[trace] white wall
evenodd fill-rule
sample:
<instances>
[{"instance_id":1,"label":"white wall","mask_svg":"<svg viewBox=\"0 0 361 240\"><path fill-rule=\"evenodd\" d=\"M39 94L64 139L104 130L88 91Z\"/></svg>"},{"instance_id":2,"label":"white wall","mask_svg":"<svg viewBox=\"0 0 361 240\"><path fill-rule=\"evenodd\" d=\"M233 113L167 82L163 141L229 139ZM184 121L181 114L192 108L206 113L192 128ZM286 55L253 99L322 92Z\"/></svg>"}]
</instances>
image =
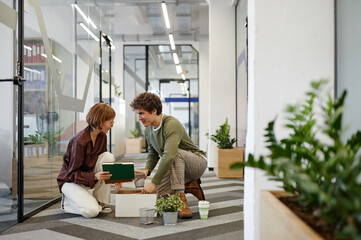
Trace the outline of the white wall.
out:
<instances>
[{"instance_id":1,"label":"white wall","mask_svg":"<svg viewBox=\"0 0 361 240\"><path fill-rule=\"evenodd\" d=\"M200 42L197 50L199 51L199 148L204 151L207 151L208 147L208 139L205 134L209 132L209 125L208 127L209 120L208 116L209 116L209 62L209 44L208 40L204 40Z\"/></svg>"},{"instance_id":2,"label":"white wall","mask_svg":"<svg viewBox=\"0 0 361 240\"><path fill-rule=\"evenodd\" d=\"M278 115L276 126L276 136L279 137L286 134L285 130L281 128L283 117L281 113L287 104L302 100L305 91L309 89L310 81L324 77L329 79L333 84L334 76L334 50L333 1L325 0L314 1L310 0L299 1L295 0L279 0L275 1L261 0L254 1L248 0L249 31L249 97L246 154L253 153L257 156L267 153L264 142L264 129L269 121L274 119ZM275 184L270 182L264 177L262 172L246 168L245 173L244 214L244 228L245 239L260 239L259 198L261 189L275 188Z\"/></svg>"},{"instance_id":3,"label":"white wall","mask_svg":"<svg viewBox=\"0 0 361 240\"><path fill-rule=\"evenodd\" d=\"M225 122L226 117L228 117L228 122L231 127L231 137L235 137L235 127L236 123L235 116L235 52L235 9L230 2L226 2L223 0L210 0L209 9L209 86L208 125L210 134L214 134L221 124ZM208 166L211 167L217 168L217 150L215 142L208 140Z\"/></svg>"}]
</instances>

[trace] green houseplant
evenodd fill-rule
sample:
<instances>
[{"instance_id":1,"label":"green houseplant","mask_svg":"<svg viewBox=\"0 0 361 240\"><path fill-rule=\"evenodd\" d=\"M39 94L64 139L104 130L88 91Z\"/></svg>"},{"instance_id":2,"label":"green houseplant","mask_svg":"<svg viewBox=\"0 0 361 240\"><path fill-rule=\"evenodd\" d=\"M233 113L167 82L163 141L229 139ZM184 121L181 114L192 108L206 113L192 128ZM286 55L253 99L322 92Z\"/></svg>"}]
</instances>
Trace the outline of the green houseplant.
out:
<instances>
[{"instance_id":1,"label":"green houseplant","mask_svg":"<svg viewBox=\"0 0 361 240\"><path fill-rule=\"evenodd\" d=\"M139 137L139 130L136 128L130 131L131 135L135 138Z\"/></svg>"},{"instance_id":2,"label":"green houseplant","mask_svg":"<svg viewBox=\"0 0 361 240\"><path fill-rule=\"evenodd\" d=\"M218 148L218 161L215 167L215 172L219 178L236 178L243 177L243 169L235 170L230 170L230 165L236 162L241 161L242 163L244 156L244 148L237 148L233 146L237 139L230 137L230 130L231 126L228 123L228 118L226 118L225 123L219 126L219 129L216 130L216 133L211 135L211 140L217 144Z\"/></svg>"},{"instance_id":3,"label":"green houseplant","mask_svg":"<svg viewBox=\"0 0 361 240\"><path fill-rule=\"evenodd\" d=\"M180 197L179 194L175 194L171 195L169 194L165 197L160 197L157 201L155 207L155 212L161 214L159 215L163 215L164 225L175 225L177 221L178 216L178 212L182 210L184 207L184 203Z\"/></svg>"},{"instance_id":4,"label":"green houseplant","mask_svg":"<svg viewBox=\"0 0 361 240\"><path fill-rule=\"evenodd\" d=\"M222 149L232 149L233 145L236 141L235 137L231 139L230 134L230 126L228 123L228 118L226 118L225 123L221 125L220 125L219 129L216 130L216 133L211 135L211 140L212 140L217 143L218 147Z\"/></svg>"},{"instance_id":5,"label":"green houseplant","mask_svg":"<svg viewBox=\"0 0 361 240\"><path fill-rule=\"evenodd\" d=\"M277 141L274 131L274 121L269 122L265 134L267 146L270 152L267 159L263 155L257 159L250 153L247 162L233 164L231 168L237 168L247 166L263 169L271 180L280 181L285 191L294 195L289 201L295 202L311 213L313 218L319 219L324 226L325 233L330 232L339 239L361 239L361 186L360 182L361 172L361 159L358 153L361 145L361 132L357 131L345 142L341 136L344 131L342 127L342 118L346 91L344 91L340 98L333 100L329 94L327 100L323 100L323 91L327 80L312 82L312 90L306 93L306 101L301 105L289 105L286 110L288 117L285 127L289 129L289 136ZM323 122L319 123L316 118L316 104L322 108ZM323 237L324 234L317 230Z\"/></svg>"}]
</instances>

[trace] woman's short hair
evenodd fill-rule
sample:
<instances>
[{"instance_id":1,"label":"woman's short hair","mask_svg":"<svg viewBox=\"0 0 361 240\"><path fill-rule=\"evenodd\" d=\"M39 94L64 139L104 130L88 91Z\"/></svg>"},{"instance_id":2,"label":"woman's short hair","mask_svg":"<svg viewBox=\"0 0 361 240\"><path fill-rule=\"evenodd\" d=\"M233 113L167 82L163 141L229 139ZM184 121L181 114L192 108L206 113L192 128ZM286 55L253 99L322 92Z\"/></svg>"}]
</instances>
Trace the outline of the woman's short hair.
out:
<instances>
[{"instance_id":1,"label":"woman's short hair","mask_svg":"<svg viewBox=\"0 0 361 240\"><path fill-rule=\"evenodd\" d=\"M111 119L115 118L116 113L115 112L112 107L105 103L97 103L90 109L86 117L87 124L97 129L98 127L99 129L100 124Z\"/></svg>"},{"instance_id":2,"label":"woman's short hair","mask_svg":"<svg viewBox=\"0 0 361 240\"><path fill-rule=\"evenodd\" d=\"M156 110L157 115L160 115L162 112L162 104L160 98L156 95L152 93L146 92L140 94L131 102L130 106L135 110L143 109L149 112L152 112L155 108Z\"/></svg>"}]
</instances>

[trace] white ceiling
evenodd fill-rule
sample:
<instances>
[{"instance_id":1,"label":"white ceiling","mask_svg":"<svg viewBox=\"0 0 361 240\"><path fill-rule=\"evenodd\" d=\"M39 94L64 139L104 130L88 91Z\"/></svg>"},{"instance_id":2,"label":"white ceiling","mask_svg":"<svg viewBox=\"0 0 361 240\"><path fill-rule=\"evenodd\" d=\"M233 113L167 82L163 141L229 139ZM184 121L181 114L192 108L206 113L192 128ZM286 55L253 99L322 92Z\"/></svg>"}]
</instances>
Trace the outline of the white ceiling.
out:
<instances>
[{"instance_id":1,"label":"white ceiling","mask_svg":"<svg viewBox=\"0 0 361 240\"><path fill-rule=\"evenodd\" d=\"M202 39L208 39L208 5L206 0L166 0L171 26L170 30L165 28L161 6L161 0L96 0L92 1L86 0L78 0L77 2L80 6L89 7L89 11L95 13L94 18L104 26L113 26L109 30L116 40L125 41L147 41L154 42L168 40L168 33L173 33L174 37L176 41L198 41ZM99 8L103 14L99 17Z\"/></svg>"}]
</instances>

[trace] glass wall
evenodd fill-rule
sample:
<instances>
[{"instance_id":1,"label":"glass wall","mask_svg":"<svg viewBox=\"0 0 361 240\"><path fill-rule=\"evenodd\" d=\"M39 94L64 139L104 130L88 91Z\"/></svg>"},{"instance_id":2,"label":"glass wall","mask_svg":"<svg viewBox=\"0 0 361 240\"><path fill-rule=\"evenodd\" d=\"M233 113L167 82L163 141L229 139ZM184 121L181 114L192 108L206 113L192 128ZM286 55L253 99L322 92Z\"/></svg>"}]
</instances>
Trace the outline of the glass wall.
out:
<instances>
[{"instance_id":1,"label":"glass wall","mask_svg":"<svg viewBox=\"0 0 361 240\"><path fill-rule=\"evenodd\" d=\"M152 45L148 46L125 46L124 49L124 78L125 100L130 103L136 95L147 90L156 94L161 98L163 106L163 113L174 116L181 122L195 143L199 144L198 135L199 137L198 116L199 110L198 97L199 87L198 74L198 53L191 45L177 45L175 50L172 50L169 45ZM136 127L142 129L141 125L136 118L135 113L128 106L127 111L128 115L126 124L128 128L128 133Z\"/></svg>"},{"instance_id":2,"label":"glass wall","mask_svg":"<svg viewBox=\"0 0 361 240\"><path fill-rule=\"evenodd\" d=\"M11 82L0 81L0 92L1 112L2 116L0 119L0 169L0 232L17 223L17 216L18 212L17 203L17 132L17 98L17 87ZM0 31L1 35L0 42L0 49L2 56L0 59L0 79L12 79L16 74L17 50L17 13L13 8L13 1L8 0L6 1L0 1Z\"/></svg>"},{"instance_id":3,"label":"glass wall","mask_svg":"<svg viewBox=\"0 0 361 240\"><path fill-rule=\"evenodd\" d=\"M24 14L24 76L26 80L24 88L24 215L30 213L46 203L60 196L56 179L62 164L62 158L70 138L87 126L85 117L90 107L99 101L99 31L101 30L113 38L113 26L104 16L111 14L114 8L114 3L96 4L92 1L78 1L75 7L75 1L45 0L34 0L29 2ZM2 214L16 212L17 173L16 142L16 108L2 108L5 117L1 120L0 139L2 168L0 174L0 222L16 220L16 216L8 216ZM12 78L15 74L15 59L16 48L13 30L0 23L1 33L1 48L8 59L2 59L1 78ZM16 89L10 83L0 87L1 102L7 102L11 106L16 106ZM1 1L1 10L9 11L5 6L12 8L13 1ZM104 95L109 100L109 80ZM104 62L105 70L110 71L108 60ZM109 52L105 47L104 53L109 60Z\"/></svg>"},{"instance_id":4,"label":"glass wall","mask_svg":"<svg viewBox=\"0 0 361 240\"><path fill-rule=\"evenodd\" d=\"M361 123L360 119L361 115L361 108L359 107L361 100L360 89L361 91L361 70L360 66L361 58L361 28L359 23L361 20L361 2L357 0L353 0L345 1L337 0L336 3L337 21L336 25L337 33L337 65L336 63L337 70L336 81L337 90L336 95L340 97L344 90L347 90L347 94L345 102L343 125L347 128L344 136L347 140L353 132L354 134L357 130L361 130Z\"/></svg>"},{"instance_id":5,"label":"glass wall","mask_svg":"<svg viewBox=\"0 0 361 240\"><path fill-rule=\"evenodd\" d=\"M237 120L237 147L244 147L245 145L247 122L247 96L248 92L247 90L248 86L247 71L247 11L247 0L239 0L236 7L236 44L237 58L236 81L236 88L237 108L237 112L236 116Z\"/></svg>"}]
</instances>

